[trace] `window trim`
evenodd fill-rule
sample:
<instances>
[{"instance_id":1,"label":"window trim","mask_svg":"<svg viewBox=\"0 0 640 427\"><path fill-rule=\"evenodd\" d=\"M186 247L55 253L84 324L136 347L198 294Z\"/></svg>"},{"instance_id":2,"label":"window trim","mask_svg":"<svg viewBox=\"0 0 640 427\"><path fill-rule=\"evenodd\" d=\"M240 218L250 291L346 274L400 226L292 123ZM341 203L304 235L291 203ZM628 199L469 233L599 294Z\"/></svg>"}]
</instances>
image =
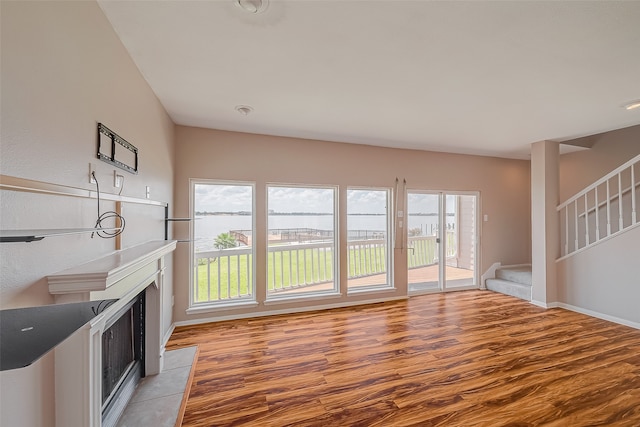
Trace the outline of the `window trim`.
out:
<instances>
[{"instance_id":1,"label":"window trim","mask_svg":"<svg viewBox=\"0 0 640 427\"><path fill-rule=\"evenodd\" d=\"M347 256L346 265L343 267L347 269L347 282L345 287L347 295L351 295L367 293L395 291L396 289L394 281L395 255L394 245L395 239L394 220L394 196L393 189L389 187L357 186L347 186L345 190L346 202L345 212L347 229L346 228ZM349 287L348 271L350 263L348 258L349 254L348 244L349 224L349 213L348 194L349 190L384 191L387 195L386 218L386 250L387 254L386 258L387 266L386 277L386 284L379 284L363 286L352 288Z\"/></svg>"},{"instance_id":2,"label":"window trim","mask_svg":"<svg viewBox=\"0 0 640 427\"><path fill-rule=\"evenodd\" d=\"M189 197L189 212L194 221L190 221L189 239L189 303L185 313L190 314L195 314L218 310L258 305L257 297L256 276L256 230L256 183L252 181L226 180L212 179L203 179L189 178L189 185L190 190ZM252 234L251 265L252 272L250 285L252 290L251 296L223 300L198 302L194 301L194 290L195 240L195 189L196 185L227 185L250 186L252 199L251 203L252 213L251 224L252 230Z\"/></svg>"},{"instance_id":3,"label":"window trim","mask_svg":"<svg viewBox=\"0 0 640 427\"><path fill-rule=\"evenodd\" d=\"M339 242L340 236L339 219L340 215L339 202L340 189L339 185L327 184L285 183L268 182L265 186L265 209L266 227L265 240L262 245L265 250L265 269L264 273L265 287L265 305L283 302L289 302L328 298L334 298L340 295L340 251ZM333 191L333 212L333 228L334 232L333 241L333 253L332 262L333 286L331 289L325 290L302 292L294 294L283 294L279 295L275 292L270 292L268 288L269 278L269 243L268 239L269 231L269 189L278 187L283 188L293 188L328 189Z\"/></svg>"}]
</instances>

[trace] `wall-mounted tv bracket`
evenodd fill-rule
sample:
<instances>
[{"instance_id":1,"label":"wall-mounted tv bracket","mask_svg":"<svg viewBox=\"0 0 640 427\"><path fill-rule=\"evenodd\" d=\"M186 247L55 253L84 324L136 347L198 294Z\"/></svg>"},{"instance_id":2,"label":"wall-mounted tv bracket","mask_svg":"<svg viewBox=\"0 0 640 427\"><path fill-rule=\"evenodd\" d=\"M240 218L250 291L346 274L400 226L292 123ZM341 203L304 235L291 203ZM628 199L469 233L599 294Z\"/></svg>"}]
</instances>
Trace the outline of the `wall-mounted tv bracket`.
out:
<instances>
[{"instance_id":1,"label":"wall-mounted tv bracket","mask_svg":"<svg viewBox=\"0 0 640 427\"><path fill-rule=\"evenodd\" d=\"M103 161L134 174L138 174L138 149L134 146L101 123L98 123L98 134L97 157ZM129 165L133 162L133 166ZM115 158L118 154L118 159Z\"/></svg>"}]
</instances>

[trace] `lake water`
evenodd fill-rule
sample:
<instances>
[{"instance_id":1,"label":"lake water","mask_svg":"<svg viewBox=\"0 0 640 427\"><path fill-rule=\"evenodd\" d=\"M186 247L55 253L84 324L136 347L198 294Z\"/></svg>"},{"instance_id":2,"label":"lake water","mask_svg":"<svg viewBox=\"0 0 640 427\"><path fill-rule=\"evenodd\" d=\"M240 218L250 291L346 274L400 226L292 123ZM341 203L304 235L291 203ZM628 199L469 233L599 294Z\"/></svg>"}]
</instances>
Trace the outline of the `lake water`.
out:
<instances>
[{"instance_id":1,"label":"lake water","mask_svg":"<svg viewBox=\"0 0 640 427\"><path fill-rule=\"evenodd\" d=\"M232 215L210 215L195 218L194 225L195 229L196 249L200 251L213 249L213 242L216 236L231 230L250 230L252 225L250 216ZM326 215L275 215L269 217L269 229L308 228L323 230L332 230L332 216ZM356 230L385 231L385 216L379 215L348 215L348 229ZM409 228L421 228L424 234L431 234L431 230L435 230L436 218L432 216L415 216L409 215Z\"/></svg>"}]
</instances>

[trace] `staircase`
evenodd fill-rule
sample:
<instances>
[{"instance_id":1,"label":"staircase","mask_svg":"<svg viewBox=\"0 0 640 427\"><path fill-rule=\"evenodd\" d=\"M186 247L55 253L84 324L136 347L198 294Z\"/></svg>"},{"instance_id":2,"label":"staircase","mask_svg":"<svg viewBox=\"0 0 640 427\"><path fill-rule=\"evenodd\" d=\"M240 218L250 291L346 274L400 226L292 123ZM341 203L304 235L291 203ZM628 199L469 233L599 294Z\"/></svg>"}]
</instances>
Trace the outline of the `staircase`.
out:
<instances>
[{"instance_id":1,"label":"staircase","mask_svg":"<svg viewBox=\"0 0 640 427\"><path fill-rule=\"evenodd\" d=\"M497 292L516 297L529 301L531 300L532 276L532 269L530 265L523 265L521 266L505 267L497 269L495 274L496 278L486 280L486 288L492 291Z\"/></svg>"}]
</instances>

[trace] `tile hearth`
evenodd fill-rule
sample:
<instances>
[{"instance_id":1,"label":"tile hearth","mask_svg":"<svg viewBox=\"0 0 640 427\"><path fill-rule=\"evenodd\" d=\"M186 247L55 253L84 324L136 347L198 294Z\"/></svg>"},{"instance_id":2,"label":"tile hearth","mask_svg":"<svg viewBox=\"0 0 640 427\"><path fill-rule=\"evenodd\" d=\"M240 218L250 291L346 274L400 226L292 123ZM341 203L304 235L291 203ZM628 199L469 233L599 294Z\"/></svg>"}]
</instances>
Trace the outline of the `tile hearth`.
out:
<instances>
[{"instance_id":1,"label":"tile hearth","mask_svg":"<svg viewBox=\"0 0 640 427\"><path fill-rule=\"evenodd\" d=\"M186 402L191 384L192 377L191 373L196 361L197 347L193 346L164 352L164 369L160 374L146 377L142 379L117 426L122 427L141 427L145 426L162 427L170 427L179 426L178 419L182 420L183 400Z\"/></svg>"}]
</instances>

